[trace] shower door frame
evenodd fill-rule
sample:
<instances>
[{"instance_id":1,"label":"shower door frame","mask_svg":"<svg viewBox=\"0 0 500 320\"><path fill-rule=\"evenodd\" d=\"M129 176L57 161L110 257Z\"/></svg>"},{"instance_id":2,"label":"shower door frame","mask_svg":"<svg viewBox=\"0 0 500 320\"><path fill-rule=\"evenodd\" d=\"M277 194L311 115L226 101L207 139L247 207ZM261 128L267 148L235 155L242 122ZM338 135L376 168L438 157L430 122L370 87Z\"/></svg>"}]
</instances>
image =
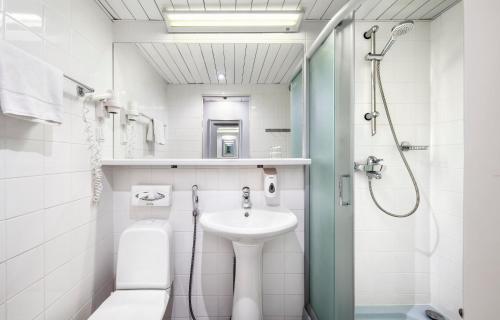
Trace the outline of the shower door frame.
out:
<instances>
[{"instance_id":1,"label":"shower door frame","mask_svg":"<svg viewBox=\"0 0 500 320\"><path fill-rule=\"evenodd\" d=\"M348 26L351 39L351 56L349 68L349 76L347 80L350 84L350 89L349 96L350 102L349 115L348 115L350 130L350 145L349 160L352 164L354 151L353 144L353 131L352 124L354 104L354 13L356 8L364 0L354 0L345 5L332 19L326 27L325 27L304 57L302 66L303 82L303 97L305 126L304 133L303 149L304 157L310 158L309 138L309 112L310 108L309 99L309 64L311 58L319 47L323 44L324 40L341 28ZM352 274L351 288L347 294L350 296L351 301L349 309L352 309L352 319L319 319L312 307L310 297L310 208L310 166L304 166L305 198L305 232L304 273L305 279L304 283L305 305L303 315L303 319L310 320L354 320L354 226L352 225L351 244L352 250L351 254ZM351 196L352 221L354 212L353 173L354 173L352 168L349 173L351 178L350 192ZM343 62L336 59L334 61L334 79L336 79L337 65ZM334 102L338 101L334 92ZM335 49L337 45L337 39L335 39ZM335 92L337 92L337 86L335 83ZM335 297L332 303L335 303Z\"/></svg>"}]
</instances>

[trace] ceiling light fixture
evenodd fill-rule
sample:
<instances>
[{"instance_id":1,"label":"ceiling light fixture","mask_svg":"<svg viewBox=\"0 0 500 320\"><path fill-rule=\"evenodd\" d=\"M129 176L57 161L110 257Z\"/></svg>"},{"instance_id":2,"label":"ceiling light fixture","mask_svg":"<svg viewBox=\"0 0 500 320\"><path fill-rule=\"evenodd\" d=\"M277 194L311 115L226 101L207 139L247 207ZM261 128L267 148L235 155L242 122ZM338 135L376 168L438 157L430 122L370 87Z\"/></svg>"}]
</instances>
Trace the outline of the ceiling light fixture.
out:
<instances>
[{"instance_id":1,"label":"ceiling light fixture","mask_svg":"<svg viewBox=\"0 0 500 320\"><path fill-rule=\"evenodd\" d=\"M294 32L298 31L303 15L303 11L187 11L165 10L164 15L165 20L169 32L235 32Z\"/></svg>"},{"instance_id":2,"label":"ceiling light fixture","mask_svg":"<svg viewBox=\"0 0 500 320\"><path fill-rule=\"evenodd\" d=\"M225 75L221 73L217 75L217 77L219 81L224 81L225 79Z\"/></svg>"}]
</instances>

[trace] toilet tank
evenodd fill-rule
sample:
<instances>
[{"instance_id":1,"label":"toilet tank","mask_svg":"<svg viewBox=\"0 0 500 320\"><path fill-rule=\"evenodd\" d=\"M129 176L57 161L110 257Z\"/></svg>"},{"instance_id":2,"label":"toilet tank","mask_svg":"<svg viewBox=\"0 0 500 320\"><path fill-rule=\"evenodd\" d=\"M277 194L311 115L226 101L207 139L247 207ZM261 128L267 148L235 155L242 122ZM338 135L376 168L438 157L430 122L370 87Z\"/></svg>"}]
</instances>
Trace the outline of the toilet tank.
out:
<instances>
[{"instance_id":1,"label":"toilet tank","mask_svg":"<svg viewBox=\"0 0 500 320\"><path fill-rule=\"evenodd\" d=\"M124 231L120 237L117 260L116 283L116 289L169 289L173 280L173 234L172 229L168 221L164 220L143 220L135 223Z\"/></svg>"}]
</instances>

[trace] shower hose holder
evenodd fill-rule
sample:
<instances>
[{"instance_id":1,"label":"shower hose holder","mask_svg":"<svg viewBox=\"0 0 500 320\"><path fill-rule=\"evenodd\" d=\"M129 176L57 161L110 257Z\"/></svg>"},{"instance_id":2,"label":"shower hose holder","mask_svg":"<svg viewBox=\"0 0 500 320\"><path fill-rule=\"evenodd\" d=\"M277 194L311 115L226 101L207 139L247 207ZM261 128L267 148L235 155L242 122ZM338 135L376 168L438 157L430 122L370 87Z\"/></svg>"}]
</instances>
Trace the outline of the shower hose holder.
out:
<instances>
[{"instance_id":1,"label":"shower hose holder","mask_svg":"<svg viewBox=\"0 0 500 320\"><path fill-rule=\"evenodd\" d=\"M417 151L428 150L429 148L429 146L425 145L413 145L410 143L406 141L402 141L404 142L401 142L400 147L401 151Z\"/></svg>"}]
</instances>

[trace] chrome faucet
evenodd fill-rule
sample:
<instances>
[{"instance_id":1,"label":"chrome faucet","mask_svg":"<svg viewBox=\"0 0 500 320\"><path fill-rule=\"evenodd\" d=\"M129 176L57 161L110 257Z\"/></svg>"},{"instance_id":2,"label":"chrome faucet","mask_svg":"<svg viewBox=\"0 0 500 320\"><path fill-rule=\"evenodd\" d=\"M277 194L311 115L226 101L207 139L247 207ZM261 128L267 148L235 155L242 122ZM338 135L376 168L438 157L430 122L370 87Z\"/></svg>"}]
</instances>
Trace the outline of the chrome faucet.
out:
<instances>
[{"instance_id":1,"label":"chrome faucet","mask_svg":"<svg viewBox=\"0 0 500 320\"><path fill-rule=\"evenodd\" d=\"M374 178L377 179L381 179L382 177L382 172L384 167L383 160L378 158L374 156L369 156L364 164L355 162L354 170L357 171L364 171L367 176L370 180Z\"/></svg>"},{"instance_id":2,"label":"chrome faucet","mask_svg":"<svg viewBox=\"0 0 500 320\"><path fill-rule=\"evenodd\" d=\"M242 190L243 194L242 195L243 200L242 201L242 208L245 209L250 209L252 206L252 204L250 200L250 189L248 186L244 186Z\"/></svg>"}]
</instances>

